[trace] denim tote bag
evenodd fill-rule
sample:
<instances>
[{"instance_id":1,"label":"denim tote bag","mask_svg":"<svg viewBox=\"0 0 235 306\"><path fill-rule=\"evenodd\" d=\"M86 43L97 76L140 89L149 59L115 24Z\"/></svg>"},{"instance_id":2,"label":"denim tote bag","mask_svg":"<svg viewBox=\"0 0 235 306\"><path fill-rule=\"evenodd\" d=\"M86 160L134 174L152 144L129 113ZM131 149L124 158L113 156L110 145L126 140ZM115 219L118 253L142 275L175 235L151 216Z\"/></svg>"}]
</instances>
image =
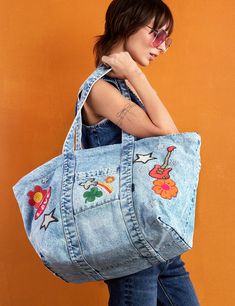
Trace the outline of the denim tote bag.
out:
<instances>
[{"instance_id":1,"label":"denim tote bag","mask_svg":"<svg viewBox=\"0 0 235 306\"><path fill-rule=\"evenodd\" d=\"M84 149L81 142L82 131L81 110L94 83L113 69L102 64L87 78L80 88L81 97L77 100L78 110L64 142L62 153L25 175L12 187L19 207L27 237L43 263L52 273L66 282L79 283L111 279L129 275L166 261L187 251L192 248L195 216L196 196L201 165L200 158L201 136L196 132L189 132L144 138L136 140L134 136L122 131L122 142L120 143ZM130 100L130 98L125 82L121 80L121 94Z\"/></svg>"}]
</instances>

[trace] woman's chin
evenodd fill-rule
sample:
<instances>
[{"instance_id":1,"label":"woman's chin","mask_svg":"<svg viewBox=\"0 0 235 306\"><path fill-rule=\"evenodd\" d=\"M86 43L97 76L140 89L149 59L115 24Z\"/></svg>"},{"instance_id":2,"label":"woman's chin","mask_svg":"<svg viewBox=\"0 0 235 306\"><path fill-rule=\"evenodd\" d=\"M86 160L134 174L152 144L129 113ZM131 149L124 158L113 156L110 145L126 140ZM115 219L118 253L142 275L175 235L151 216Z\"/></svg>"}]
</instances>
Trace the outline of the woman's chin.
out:
<instances>
[{"instance_id":1,"label":"woman's chin","mask_svg":"<svg viewBox=\"0 0 235 306\"><path fill-rule=\"evenodd\" d=\"M150 61L146 59L142 59L142 60L137 62L140 66L145 67L149 65L150 63Z\"/></svg>"},{"instance_id":2,"label":"woman's chin","mask_svg":"<svg viewBox=\"0 0 235 306\"><path fill-rule=\"evenodd\" d=\"M142 65L146 67L147 66L150 64L150 61L146 60L144 64Z\"/></svg>"}]
</instances>

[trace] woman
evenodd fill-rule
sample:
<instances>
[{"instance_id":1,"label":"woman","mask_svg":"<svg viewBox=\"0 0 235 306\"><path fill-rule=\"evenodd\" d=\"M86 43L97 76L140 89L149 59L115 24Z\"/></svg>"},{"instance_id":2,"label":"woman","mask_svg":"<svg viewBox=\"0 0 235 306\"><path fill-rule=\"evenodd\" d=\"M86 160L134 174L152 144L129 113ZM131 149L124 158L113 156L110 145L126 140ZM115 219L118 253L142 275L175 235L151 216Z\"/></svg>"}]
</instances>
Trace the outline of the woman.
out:
<instances>
[{"instance_id":1,"label":"woman","mask_svg":"<svg viewBox=\"0 0 235 306\"><path fill-rule=\"evenodd\" d=\"M171 42L170 35L173 29L173 17L167 5L160 0L113 0L109 6L106 14L105 33L99 36L94 48L94 52L96 56L96 67L103 63L112 67L112 71L103 77L94 84L82 109L83 122L82 127L82 143L85 148L93 147L121 142L121 129L139 138L170 134L179 132L170 115L138 65L147 66L170 46ZM119 278L106 280L110 295L109 306L122 306L126 305L139 306L173 305L188 306L194 306L199 305L189 274L184 267L184 263L179 256L134 274ZM124 80L130 94L131 100L124 97L119 91L118 84L119 79Z\"/></svg>"}]
</instances>

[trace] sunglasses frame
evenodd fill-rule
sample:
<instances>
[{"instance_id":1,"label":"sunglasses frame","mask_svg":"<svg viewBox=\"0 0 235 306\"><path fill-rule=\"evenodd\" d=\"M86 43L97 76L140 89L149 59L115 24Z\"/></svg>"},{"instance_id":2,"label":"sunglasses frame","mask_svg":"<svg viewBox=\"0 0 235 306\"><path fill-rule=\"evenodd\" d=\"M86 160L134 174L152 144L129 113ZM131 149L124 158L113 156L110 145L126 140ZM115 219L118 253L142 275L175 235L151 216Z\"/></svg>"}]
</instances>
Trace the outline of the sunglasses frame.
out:
<instances>
[{"instance_id":1,"label":"sunglasses frame","mask_svg":"<svg viewBox=\"0 0 235 306\"><path fill-rule=\"evenodd\" d=\"M172 39L168 37L168 36L165 30L162 29L162 30L157 31L153 28L147 25L146 26L152 30L152 31L156 33L156 35L153 40L152 43L153 46L155 40L157 39L157 35L161 32L162 32L162 31L166 33L166 39L163 41L157 46L154 48L157 48L164 42L168 41L168 45L167 43L165 51L169 48L172 42Z\"/></svg>"}]
</instances>

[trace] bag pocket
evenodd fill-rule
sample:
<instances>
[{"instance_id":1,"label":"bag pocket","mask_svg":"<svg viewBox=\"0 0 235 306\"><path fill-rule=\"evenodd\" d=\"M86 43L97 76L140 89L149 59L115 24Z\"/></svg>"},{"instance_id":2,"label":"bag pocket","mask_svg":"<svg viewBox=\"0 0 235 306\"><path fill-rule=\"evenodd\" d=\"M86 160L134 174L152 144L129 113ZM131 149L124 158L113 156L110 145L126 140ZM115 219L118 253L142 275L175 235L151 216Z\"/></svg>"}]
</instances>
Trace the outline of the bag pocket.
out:
<instances>
[{"instance_id":1,"label":"bag pocket","mask_svg":"<svg viewBox=\"0 0 235 306\"><path fill-rule=\"evenodd\" d=\"M120 199L119 186L119 167L116 168L107 168L97 169L89 171L84 172L80 172L75 175L75 180L73 192L73 204L74 214L77 214L83 211L106 203L112 201Z\"/></svg>"}]
</instances>

